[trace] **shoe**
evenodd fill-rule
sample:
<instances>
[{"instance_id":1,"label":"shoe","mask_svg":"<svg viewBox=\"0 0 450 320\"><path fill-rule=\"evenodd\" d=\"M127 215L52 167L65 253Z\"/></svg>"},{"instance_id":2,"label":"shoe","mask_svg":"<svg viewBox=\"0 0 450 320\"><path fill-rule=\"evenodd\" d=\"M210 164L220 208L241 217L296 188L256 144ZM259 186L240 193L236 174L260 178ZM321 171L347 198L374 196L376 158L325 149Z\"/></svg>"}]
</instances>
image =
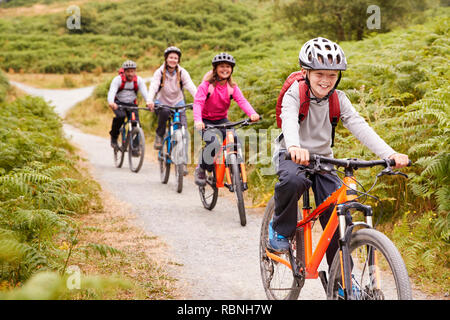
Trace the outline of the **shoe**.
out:
<instances>
[{"instance_id":1,"label":"shoe","mask_svg":"<svg viewBox=\"0 0 450 320\"><path fill-rule=\"evenodd\" d=\"M185 163L183 166L183 176L187 176L188 175L188 171L187 166Z\"/></svg>"},{"instance_id":2,"label":"shoe","mask_svg":"<svg viewBox=\"0 0 450 320\"><path fill-rule=\"evenodd\" d=\"M159 150L163 149L162 148L162 144L163 138L158 135L155 136L154 149Z\"/></svg>"},{"instance_id":3,"label":"shoe","mask_svg":"<svg viewBox=\"0 0 450 320\"><path fill-rule=\"evenodd\" d=\"M133 150L132 152L132 156L135 157L140 157L140 150Z\"/></svg>"},{"instance_id":4,"label":"shoe","mask_svg":"<svg viewBox=\"0 0 450 320\"><path fill-rule=\"evenodd\" d=\"M270 221L269 226L269 240L268 244L269 248L276 252L280 253L284 253L288 252L290 247L288 239L282 235L278 234L273 228L272 225L273 221Z\"/></svg>"},{"instance_id":5,"label":"shoe","mask_svg":"<svg viewBox=\"0 0 450 320\"><path fill-rule=\"evenodd\" d=\"M199 186L205 186L206 184L206 177L205 170L199 166L197 166L197 168L195 170L195 184L197 184Z\"/></svg>"},{"instance_id":6,"label":"shoe","mask_svg":"<svg viewBox=\"0 0 450 320\"><path fill-rule=\"evenodd\" d=\"M111 146L114 150L115 149L119 147L117 141L117 137L113 138L115 137L111 137Z\"/></svg>"},{"instance_id":7,"label":"shoe","mask_svg":"<svg viewBox=\"0 0 450 320\"><path fill-rule=\"evenodd\" d=\"M354 283L356 283L356 281L355 277L352 273L352 289L353 299L360 300L361 300L361 291L358 285ZM338 292L338 296L343 299L345 297L343 288L340 286L339 285Z\"/></svg>"}]
</instances>

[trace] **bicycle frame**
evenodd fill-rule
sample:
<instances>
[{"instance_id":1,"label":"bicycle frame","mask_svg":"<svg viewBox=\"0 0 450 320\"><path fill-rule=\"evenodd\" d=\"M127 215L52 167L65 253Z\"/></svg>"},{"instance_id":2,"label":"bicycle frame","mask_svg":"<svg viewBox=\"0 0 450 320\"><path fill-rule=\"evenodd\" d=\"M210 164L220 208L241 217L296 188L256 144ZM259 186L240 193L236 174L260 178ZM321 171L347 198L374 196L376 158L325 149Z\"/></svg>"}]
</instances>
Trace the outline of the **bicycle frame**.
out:
<instances>
[{"instance_id":1,"label":"bicycle frame","mask_svg":"<svg viewBox=\"0 0 450 320\"><path fill-rule=\"evenodd\" d=\"M136 120L136 116L134 111L131 111L131 116L129 120L128 117L122 126L121 134L122 138L122 146L123 150L122 151L126 152L129 140L129 136L134 124L138 126L140 126L140 124L138 120Z\"/></svg>"},{"instance_id":2,"label":"bicycle frame","mask_svg":"<svg viewBox=\"0 0 450 320\"><path fill-rule=\"evenodd\" d=\"M234 135L234 131L230 129L226 129L226 135L219 153L215 155L214 159L214 163L216 179L216 187L220 188L225 186L224 182L224 178L226 179L227 187L232 186L231 176L230 172L230 168L227 164L228 162L227 160L230 154L235 154L240 155L241 151L237 145L235 141ZM240 165L241 173L241 178L245 186L247 183L247 177L245 165L242 161L239 165Z\"/></svg>"},{"instance_id":3,"label":"bicycle frame","mask_svg":"<svg viewBox=\"0 0 450 320\"><path fill-rule=\"evenodd\" d=\"M305 195L308 203L304 203L303 210L303 219L297 222L297 228L303 228L305 256L304 265L304 269L299 271L304 272L306 279L316 279L319 277L318 268L325 254L331 240L339 225L344 228L340 230L342 240L346 236L345 223L345 212L337 213L344 203L350 203L354 204L357 202L351 202L358 198L354 189L356 189L355 178L352 176L345 176L343 185L335 191L322 203L312 212L309 206L309 194ZM326 226L314 251L312 249L312 226L313 220L317 219L319 215L333 204L334 209ZM271 252L266 249L267 256L273 260L283 264L292 270L294 274L298 271L293 269L290 262ZM370 227L372 226L371 212L366 215L366 225ZM341 266L343 266L342 253L340 250ZM362 207L368 207L362 205L358 203ZM302 245L297 243L297 246Z\"/></svg>"},{"instance_id":4,"label":"bicycle frame","mask_svg":"<svg viewBox=\"0 0 450 320\"><path fill-rule=\"evenodd\" d=\"M172 159L170 159L170 155L172 151L173 146L172 137L175 131L178 130L183 130L184 127L182 125L180 116L180 112L175 106L175 110L173 110L173 115L169 116L169 133L165 139L164 138L163 145L167 142L167 152L169 156L168 158L167 156L167 163L169 164L173 163ZM159 150L159 157L161 157L161 154L162 150L163 149ZM186 133L182 131L183 137Z\"/></svg>"}]
</instances>

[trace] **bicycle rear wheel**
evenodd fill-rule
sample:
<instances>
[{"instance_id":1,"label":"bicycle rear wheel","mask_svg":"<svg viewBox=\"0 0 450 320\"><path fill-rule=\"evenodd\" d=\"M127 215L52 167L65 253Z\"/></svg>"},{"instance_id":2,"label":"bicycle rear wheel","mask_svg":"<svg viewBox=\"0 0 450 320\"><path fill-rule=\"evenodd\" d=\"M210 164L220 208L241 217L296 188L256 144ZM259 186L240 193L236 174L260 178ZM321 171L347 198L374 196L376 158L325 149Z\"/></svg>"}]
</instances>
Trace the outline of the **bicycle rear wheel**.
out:
<instances>
[{"instance_id":1,"label":"bicycle rear wheel","mask_svg":"<svg viewBox=\"0 0 450 320\"><path fill-rule=\"evenodd\" d=\"M113 151L113 155L114 163L117 168L121 168L123 164L124 160L124 157L126 146L125 130L123 126L122 126L120 130L120 133L117 142L118 147L114 148Z\"/></svg>"},{"instance_id":2,"label":"bicycle rear wheel","mask_svg":"<svg viewBox=\"0 0 450 320\"><path fill-rule=\"evenodd\" d=\"M271 259L267 254L266 250L268 242L269 236L268 232L269 224L273 217L275 205L274 197L272 197L267 205L263 219L260 234L260 268L263 285L267 298L271 300L296 300L298 297L303 286L303 282L293 276L292 270L284 264ZM301 246L297 246L296 242L299 237L294 237L291 241L291 246L293 249L294 255L298 255L296 251L298 247L304 248ZM281 258L289 262L289 255L287 254L276 254Z\"/></svg>"},{"instance_id":3,"label":"bicycle rear wheel","mask_svg":"<svg viewBox=\"0 0 450 320\"><path fill-rule=\"evenodd\" d=\"M169 155L169 151L168 140L165 138L163 142L163 146L162 148L159 152L160 174L160 179L163 184L167 183L169 179L170 170Z\"/></svg>"},{"instance_id":4,"label":"bicycle rear wheel","mask_svg":"<svg viewBox=\"0 0 450 320\"><path fill-rule=\"evenodd\" d=\"M206 185L204 186L199 186L199 190L200 198L204 207L209 210L212 210L215 206L217 202L218 196L218 189L216 186L216 181L215 176L213 172L212 173L206 172Z\"/></svg>"},{"instance_id":5,"label":"bicycle rear wheel","mask_svg":"<svg viewBox=\"0 0 450 320\"><path fill-rule=\"evenodd\" d=\"M128 153L130 170L136 173L142 168L145 152L145 141L144 134L142 128L138 127L134 127L131 132L129 140L129 155Z\"/></svg>"},{"instance_id":6,"label":"bicycle rear wheel","mask_svg":"<svg viewBox=\"0 0 450 320\"><path fill-rule=\"evenodd\" d=\"M229 161L231 166L231 170L232 180L234 187L234 191L236 195L239 215L241 226L246 226L246 217L244 200L243 195L243 186L241 178L239 165L237 159L236 154L231 154L229 157Z\"/></svg>"},{"instance_id":7,"label":"bicycle rear wheel","mask_svg":"<svg viewBox=\"0 0 450 320\"><path fill-rule=\"evenodd\" d=\"M408 274L405 265L401 256L394 244L382 233L374 229L360 229L352 234L351 238L349 251L351 256L352 266L351 274L353 299L362 300L408 300L412 299L411 289ZM341 265L338 251L331 266L327 293L328 299L344 299L342 286L341 273Z\"/></svg>"}]
</instances>

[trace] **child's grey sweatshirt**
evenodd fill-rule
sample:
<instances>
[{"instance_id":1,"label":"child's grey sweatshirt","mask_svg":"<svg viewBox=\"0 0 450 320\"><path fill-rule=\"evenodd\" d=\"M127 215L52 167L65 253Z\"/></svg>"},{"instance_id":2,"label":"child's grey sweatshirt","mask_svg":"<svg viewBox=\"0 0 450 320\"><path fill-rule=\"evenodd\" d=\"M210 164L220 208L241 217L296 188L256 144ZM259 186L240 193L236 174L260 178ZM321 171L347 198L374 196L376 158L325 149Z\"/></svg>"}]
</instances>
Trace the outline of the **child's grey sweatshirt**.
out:
<instances>
[{"instance_id":1,"label":"child's grey sweatshirt","mask_svg":"<svg viewBox=\"0 0 450 320\"><path fill-rule=\"evenodd\" d=\"M287 149L291 146L298 146L307 150L311 153L329 157L333 157L333 152L331 148L331 135L332 127L329 118L329 101L327 100L320 103L311 100L309 110L306 118L299 125L299 110L300 106L299 91L299 84L296 80L286 92L282 101L282 110L281 114L282 124L282 134L276 140L277 146L275 152L276 156L281 149ZM344 126L364 145L382 159L387 158L396 152L382 139L378 135L358 113L354 108L344 92L337 90L340 106L340 118Z\"/></svg>"}]
</instances>

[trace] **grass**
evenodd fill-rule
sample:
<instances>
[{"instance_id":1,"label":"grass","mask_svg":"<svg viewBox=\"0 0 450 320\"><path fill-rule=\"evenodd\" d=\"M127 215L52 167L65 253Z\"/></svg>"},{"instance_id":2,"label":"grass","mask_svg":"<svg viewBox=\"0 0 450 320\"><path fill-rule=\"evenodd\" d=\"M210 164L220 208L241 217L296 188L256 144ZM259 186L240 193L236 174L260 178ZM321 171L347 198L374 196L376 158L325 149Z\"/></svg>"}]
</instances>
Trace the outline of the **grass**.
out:
<instances>
[{"instance_id":1,"label":"grass","mask_svg":"<svg viewBox=\"0 0 450 320\"><path fill-rule=\"evenodd\" d=\"M117 203L94 181L78 153L63 136L61 120L42 99L30 97L10 88L6 79L0 72L0 120L5 124L0 131L0 208L0 299L171 299L179 296L176 286L176 280L168 274L167 265L159 261L163 245L159 239L149 237L141 230L133 226L129 211L121 204ZM81 271L81 290L72 290L68 284L71 279L70 270L74 267Z\"/></svg>"},{"instance_id":2,"label":"grass","mask_svg":"<svg viewBox=\"0 0 450 320\"><path fill-rule=\"evenodd\" d=\"M129 284L127 288L118 288L101 299L139 300L148 299L154 300L161 299L181 299L182 294L178 288L177 280L172 275L175 264L166 253L167 247L158 237L150 235L136 226L135 217L131 214L127 205L118 201L106 191L102 189L101 196L103 203L103 209L98 212L82 216L79 221L83 225L78 245L82 246L91 243L102 243L119 250L121 254L109 255L105 257L97 253L86 255L81 251L75 256L71 258L71 264L80 267L83 273L101 275L105 277L113 275ZM73 297L79 299L85 299L88 292L81 290Z\"/></svg>"},{"instance_id":3,"label":"grass","mask_svg":"<svg viewBox=\"0 0 450 320\"><path fill-rule=\"evenodd\" d=\"M32 17L0 17L0 26L5 32L0 35L0 67L22 73L78 73L83 72L114 73L125 57L137 60L141 71L152 70L161 63L161 52L168 44L175 44L183 50L182 64L191 74L196 85L210 67L210 62L215 53L226 50L232 53L237 60L234 76L245 95L264 118L260 128L275 128L275 102L284 79L293 71L298 70L297 59L299 47L307 40L305 33L287 33L284 21L273 13L271 4L245 1L235 4L229 2L184 0L176 3L159 1L150 2L144 1L123 1L116 3L85 3L81 8L85 14L86 29L72 34L64 26L64 17L57 13ZM383 227L387 230L394 226L392 236L402 251L411 274L419 282L432 284L440 292L448 292L450 279L448 266L450 191L448 176L449 162L448 136L449 94L449 8L439 8L424 13L425 23L383 34L372 33L362 41L341 43L349 63L340 86L347 94L356 109L385 140L398 151L409 154L415 166L404 170L410 177L408 183L398 178L384 178L374 190L383 202ZM106 93L109 79L100 79L101 85L91 99L75 108L68 118L83 128L107 135L112 116L106 105ZM366 159L375 157L368 149L360 145L340 123L337 131L335 157L356 157ZM265 176L261 174L262 166L256 165L250 173L250 192L256 202L261 204L269 198L276 180L275 175ZM370 185L376 172L372 170L360 170L359 177L364 186ZM145 113L142 120L147 136L152 136L153 117ZM243 117L240 110L234 102L229 114L231 119ZM126 29L126 16L133 16L135 23ZM95 119L84 119L85 110L92 110ZM372 202L377 216L381 215L380 205ZM431 236L423 230L436 230Z\"/></svg>"}]
</instances>

